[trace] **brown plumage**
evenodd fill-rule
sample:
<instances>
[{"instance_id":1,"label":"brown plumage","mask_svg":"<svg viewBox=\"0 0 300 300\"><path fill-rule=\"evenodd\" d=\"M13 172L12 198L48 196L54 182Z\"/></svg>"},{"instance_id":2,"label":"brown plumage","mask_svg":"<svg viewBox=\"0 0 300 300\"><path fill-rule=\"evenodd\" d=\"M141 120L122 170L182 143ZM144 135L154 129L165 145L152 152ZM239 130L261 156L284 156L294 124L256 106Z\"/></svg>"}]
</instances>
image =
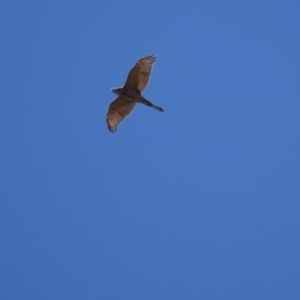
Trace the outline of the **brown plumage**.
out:
<instances>
[{"instance_id":1,"label":"brown plumage","mask_svg":"<svg viewBox=\"0 0 300 300\"><path fill-rule=\"evenodd\" d=\"M152 103L143 97L142 93L146 88L149 82L152 69L153 65L157 58L153 55L148 55L141 59L140 59L130 71L128 75L127 79L123 87L118 88L114 88L110 90L119 96L115 100L110 103L109 109L106 116L106 119L109 131L113 133L117 131L117 126L132 112L136 105L136 103L142 103L146 105L154 108L160 111L164 111L162 108Z\"/></svg>"}]
</instances>

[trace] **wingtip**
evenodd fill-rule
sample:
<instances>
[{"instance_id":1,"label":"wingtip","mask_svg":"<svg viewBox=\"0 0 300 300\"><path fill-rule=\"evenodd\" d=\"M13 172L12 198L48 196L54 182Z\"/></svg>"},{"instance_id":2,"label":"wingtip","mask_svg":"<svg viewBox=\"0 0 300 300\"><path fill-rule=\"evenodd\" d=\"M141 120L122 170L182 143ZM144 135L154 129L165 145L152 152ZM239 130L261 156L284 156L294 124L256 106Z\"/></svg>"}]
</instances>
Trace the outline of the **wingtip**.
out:
<instances>
[{"instance_id":1,"label":"wingtip","mask_svg":"<svg viewBox=\"0 0 300 300\"><path fill-rule=\"evenodd\" d=\"M112 126L107 122L107 127L110 133L115 133L117 130L117 128Z\"/></svg>"},{"instance_id":2,"label":"wingtip","mask_svg":"<svg viewBox=\"0 0 300 300\"><path fill-rule=\"evenodd\" d=\"M117 130L114 128L112 128L108 127L110 133L116 133Z\"/></svg>"},{"instance_id":3,"label":"wingtip","mask_svg":"<svg viewBox=\"0 0 300 300\"><path fill-rule=\"evenodd\" d=\"M154 61L154 62L157 61L157 57L153 54L148 54L150 55L146 55L143 59L150 59Z\"/></svg>"}]
</instances>

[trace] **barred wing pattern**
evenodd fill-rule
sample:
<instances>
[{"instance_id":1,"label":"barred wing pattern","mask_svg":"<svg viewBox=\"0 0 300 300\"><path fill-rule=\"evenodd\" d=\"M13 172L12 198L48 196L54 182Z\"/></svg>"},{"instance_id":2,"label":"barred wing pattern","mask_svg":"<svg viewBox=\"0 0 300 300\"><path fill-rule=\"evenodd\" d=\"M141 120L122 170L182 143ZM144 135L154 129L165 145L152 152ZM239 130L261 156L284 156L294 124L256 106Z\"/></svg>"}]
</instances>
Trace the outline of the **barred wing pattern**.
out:
<instances>
[{"instance_id":1,"label":"barred wing pattern","mask_svg":"<svg viewBox=\"0 0 300 300\"><path fill-rule=\"evenodd\" d=\"M149 82L152 69L153 65L157 58L153 55L148 55L141 59L140 59L130 71L128 75L127 79L125 83L124 88L132 89L141 93L145 90Z\"/></svg>"},{"instance_id":2,"label":"barred wing pattern","mask_svg":"<svg viewBox=\"0 0 300 300\"><path fill-rule=\"evenodd\" d=\"M107 113L106 119L109 131L113 133L117 131L117 126L132 112L136 105L136 103L125 99L124 98L119 96L110 104L109 109Z\"/></svg>"}]
</instances>

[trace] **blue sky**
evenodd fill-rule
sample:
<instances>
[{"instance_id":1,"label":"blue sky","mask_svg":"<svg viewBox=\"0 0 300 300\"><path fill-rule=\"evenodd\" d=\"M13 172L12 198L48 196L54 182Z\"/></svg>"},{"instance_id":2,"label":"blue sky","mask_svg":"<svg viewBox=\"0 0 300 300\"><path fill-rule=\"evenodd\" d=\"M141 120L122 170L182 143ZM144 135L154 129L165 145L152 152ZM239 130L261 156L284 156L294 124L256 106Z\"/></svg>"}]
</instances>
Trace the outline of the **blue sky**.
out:
<instances>
[{"instance_id":1,"label":"blue sky","mask_svg":"<svg viewBox=\"0 0 300 300\"><path fill-rule=\"evenodd\" d=\"M0 1L0 122L1 126L0 145L0 300L69 299L173 299L244 299L300 299L300 217L300 74L299 1ZM164 114L139 104L133 114L120 125L116 134L108 133L105 117L109 104L116 96L109 89L123 84L130 69L136 61L147 54L155 54L157 58L145 97L165 109Z\"/></svg>"}]
</instances>

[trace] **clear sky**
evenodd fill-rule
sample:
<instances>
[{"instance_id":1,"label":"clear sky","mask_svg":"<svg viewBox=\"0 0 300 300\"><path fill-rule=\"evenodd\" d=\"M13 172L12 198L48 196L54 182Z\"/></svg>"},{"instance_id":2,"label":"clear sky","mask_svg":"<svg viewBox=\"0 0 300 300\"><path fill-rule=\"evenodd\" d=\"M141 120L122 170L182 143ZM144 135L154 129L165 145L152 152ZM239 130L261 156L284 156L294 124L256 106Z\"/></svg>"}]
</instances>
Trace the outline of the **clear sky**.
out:
<instances>
[{"instance_id":1,"label":"clear sky","mask_svg":"<svg viewBox=\"0 0 300 300\"><path fill-rule=\"evenodd\" d=\"M300 300L300 1L197 1L120 1L16 1L0 2L0 262L0 300L80 300L151 299L260 300ZM162 113L139 104L131 116L122 123L115 134L110 134L104 120L109 104L116 96L109 89L123 84L130 69L136 61L147 54L155 54L157 58L145 97L166 110Z\"/></svg>"}]
</instances>

